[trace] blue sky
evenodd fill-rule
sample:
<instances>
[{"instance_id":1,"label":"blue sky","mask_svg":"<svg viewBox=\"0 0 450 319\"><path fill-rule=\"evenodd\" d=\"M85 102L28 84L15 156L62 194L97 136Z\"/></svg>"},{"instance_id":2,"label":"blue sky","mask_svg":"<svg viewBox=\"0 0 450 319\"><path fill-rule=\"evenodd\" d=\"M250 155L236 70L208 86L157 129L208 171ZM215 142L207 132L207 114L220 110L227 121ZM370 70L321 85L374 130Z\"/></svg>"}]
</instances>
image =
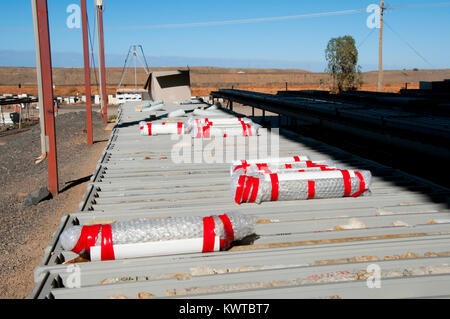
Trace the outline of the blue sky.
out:
<instances>
[{"instance_id":1,"label":"blue sky","mask_svg":"<svg viewBox=\"0 0 450 319\"><path fill-rule=\"evenodd\" d=\"M378 61L378 29L371 31L366 24L369 13L362 11L355 13L258 22L202 25L196 27L193 23L278 17L359 9L364 9L369 5L380 1L328 0L309 1L293 0L199 0L183 1L167 0L163 1L141 0L105 0L106 10L104 14L105 44L108 66L122 66L130 45L141 43L151 66L189 66L204 65L239 67L262 67L301 68L319 72L325 69L325 48L330 38L345 35L353 35L359 48L359 62L364 71L376 70ZM450 68L450 2L435 0L390 0L384 5L398 7L385 12L386 27L384 34L384 68L389 69L413 69ZM0 13L0 66L34 66L34 41L30 0L2 1ZM53 62L54 67L82 67L82 52L81 29L69 29L65 23L69 15L66 10L70 4L79 4L79 0L48 0ZM91 28L94 24L94 0L87 0ZM177 27L163 27L169 24L183 24ZM436 3L440 6L427 6Z\"/></svg>"}]
</instances>

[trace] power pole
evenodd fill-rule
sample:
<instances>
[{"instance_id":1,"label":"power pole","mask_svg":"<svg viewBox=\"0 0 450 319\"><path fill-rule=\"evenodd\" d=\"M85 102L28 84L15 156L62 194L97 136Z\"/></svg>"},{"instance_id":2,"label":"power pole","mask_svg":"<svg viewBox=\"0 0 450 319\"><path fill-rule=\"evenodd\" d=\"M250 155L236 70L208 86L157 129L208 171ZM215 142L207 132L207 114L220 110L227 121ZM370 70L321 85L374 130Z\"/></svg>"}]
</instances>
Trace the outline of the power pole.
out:
<instances>
[{"instance_id":1,"label":"power pole","mask_svg":"<svg viewBox=\"0 0 450 319\"><path fill-rule=\"evenodd\" d=\"M104 123L107 123L107 100L106 81L105 58L104 47L103 24L103 0L96 0L97 27L98 47L99 62L100 66L99 75L101 90L101 106L103 113Z\"/></svg>"},{"instance_id":2,"label":"power pole","mask_svg":"<svg viewBox=\"0 0 450 319\"><path fill-rule=\"evenodd\" d=\"M83 41L84 61L85 83L86 109L86 121L87 139L87 143L90 147L93 143L92 114L91 93L90 63L88 35L87 18L86 0L81 0L82 22Z\"/></svg>"},{"instance_id":3,"label":"power pole","mask_svg":"<svg viewBox=\"0 0 450 319\"><path fill-rule=\"evenodd\" d=\"M383 64L382 66L383 61L382 57L383 33L383 25L384 5L384 0L380 0L380 23L379 44L379 61L378 82L378 92L382 92L383 90Z\"/></svg>"},{"instance_id":4,"label":"power pole","mask_svg":"<svg viewBox=\"0 0 450 319\"><path fill-rule=\"evenodd\" d=\"M35 36L38 40L36 49L39 53L39 58L37 72L38 82L41 87L39 89L39 100L42 104L44 109L47 156L48 178L48 189L54 197L58 194L58 173L56 145L55 122L53 96L52 66L51 59L51 54L48 19L47 0L32 0L33 14L37 22L37 30L35 30Z\"/></svg>"}]
</instances>

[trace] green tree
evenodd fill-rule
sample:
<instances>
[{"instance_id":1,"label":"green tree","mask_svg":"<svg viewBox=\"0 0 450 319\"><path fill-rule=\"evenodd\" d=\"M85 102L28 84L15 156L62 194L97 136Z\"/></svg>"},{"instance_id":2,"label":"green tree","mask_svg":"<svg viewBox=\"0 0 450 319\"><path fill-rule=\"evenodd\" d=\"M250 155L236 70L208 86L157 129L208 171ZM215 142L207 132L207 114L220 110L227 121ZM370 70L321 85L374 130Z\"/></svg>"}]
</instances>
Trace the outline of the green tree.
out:
<instances>
[{"instance_id":1,"label":"green tree","mask_svg":"<svg viewBox=\"0 0 450 319\"><path fill-rule=\"evenodd\" d=\"M328 66L325 72L329 73L333 80L333 90L340 92L347 90L354 90L362 85L361 68L357 63L358 61L358 51L355 45L355 40L350 36L342 36L344 37L333 38L329 40L325 53Z\"/></svg>"}]
</instances>

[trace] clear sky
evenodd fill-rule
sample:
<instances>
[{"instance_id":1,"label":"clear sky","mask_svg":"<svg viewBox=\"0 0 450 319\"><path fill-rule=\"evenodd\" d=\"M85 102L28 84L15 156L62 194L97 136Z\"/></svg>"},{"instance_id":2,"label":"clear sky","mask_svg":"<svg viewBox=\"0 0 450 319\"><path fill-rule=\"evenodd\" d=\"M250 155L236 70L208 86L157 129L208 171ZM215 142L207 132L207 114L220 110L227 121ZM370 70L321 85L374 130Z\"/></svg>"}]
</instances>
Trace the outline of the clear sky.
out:
<instances>
[{"instance_id":1,"label":"clear sky","mask_svg":"<svg viewBox=\"0 0 450 319\"><path fill-rule=\"evenodd\" d=\"M329 38L351 34L355 38L359 51L359 62L364 71L376 70L378 62L378 29L368 29L366 21L370 14L364 10L372 3L379 4L379 0L318 0L314 1L292 0L163 0L105 0L104 26L107 66L122 66L130 45L141 43L151 66L177 65L182 66L209 65L239 67L296 67L320 72L325 70L325 49ZM413 69L450 68L450 1L430 0L389 0L385 5L393 8L385 12L384 51L384 65L386 69ZM1 1L0 20L0 66L34 66L34 38L30 0ZM66 22L70 14L65 11L70 4L79 4L79 0L48 0L53 64L59 67L82 66L82 46L81 29L68 29ZM94 0L87 0L91 29L94 25ZM342 11L342 14L307 16L312 14ZM298 18L279 18L297 15L306 15Z\"/></svg>"}]
</instances>

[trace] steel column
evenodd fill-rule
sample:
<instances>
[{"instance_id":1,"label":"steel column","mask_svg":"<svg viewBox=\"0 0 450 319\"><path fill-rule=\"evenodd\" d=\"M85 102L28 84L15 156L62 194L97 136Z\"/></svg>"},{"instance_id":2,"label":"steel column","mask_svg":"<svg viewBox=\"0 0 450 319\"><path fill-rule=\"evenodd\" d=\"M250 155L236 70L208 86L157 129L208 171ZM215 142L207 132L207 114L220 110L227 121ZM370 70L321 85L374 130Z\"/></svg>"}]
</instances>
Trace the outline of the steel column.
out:
<instances>
[{"instance_id":1,"label":"steel column","mask_svg":"<svg viewBox=\"0 0 450 319\"><path fill-rule=\"evenodd\" d=\"M97 13L98 17L98 43L99 47L100 67L100 71L101 93L101 105L104 119L104 123L107 123L107 101L106 78L105 62L104 43L103 20L103 6L96 6Z\"/></svg>"},{"instance_id":2,"label":"steel column","mask_svg":"<svg viewBox=\"0 0 450 319\"><path fill-rule=\"evenodd\" d=\"M82 21L83 43L84 61L85 83L86 109L86 121L87 139L87 143L90 147L93 143L92 115L91 89L90 67L89 56L88 28L87 25L87 17L86 0L81 0Z\"/></svg>"},{"instance_id":3,"label":"steel column","mask_svg":"<svg viewBox=\"0 0 450 319\"><path fill-rule=\"evenodd\" d=\"M36 58L36 68L38 76L37 75L38 96L42 96L42 90L41 77L39 76L41 68L40 61L41 61L40 57L40 53L38 49L39 45L38 21L37 18L36 1L31 0L33 17L33 22L35 38ZM45 120L44 109L42 101L38 99L40 128L41 154L38 160L42 160L47 156L46 152L47 146L46 148Z\"/></svg>"},{"instance_id":4,"label":"steel column","mask_svg":"<svg viewBox=\"0 0 450 319\"><path fill-rule=\"evenodd\" d=\"M37 70L40 74L37 75L41 78L42 94L39 98L44 108L45 128L47 143L48 189L54 197L58 194L58 172L56 146L55 122L53 98L53 90L52 71L51 54L48 19L47 8L47 0L34 0L36 5L32 7L37 11L37 19L39 43L36 49L39 50L41 70Z\"/></svg>"}]
</instances>

